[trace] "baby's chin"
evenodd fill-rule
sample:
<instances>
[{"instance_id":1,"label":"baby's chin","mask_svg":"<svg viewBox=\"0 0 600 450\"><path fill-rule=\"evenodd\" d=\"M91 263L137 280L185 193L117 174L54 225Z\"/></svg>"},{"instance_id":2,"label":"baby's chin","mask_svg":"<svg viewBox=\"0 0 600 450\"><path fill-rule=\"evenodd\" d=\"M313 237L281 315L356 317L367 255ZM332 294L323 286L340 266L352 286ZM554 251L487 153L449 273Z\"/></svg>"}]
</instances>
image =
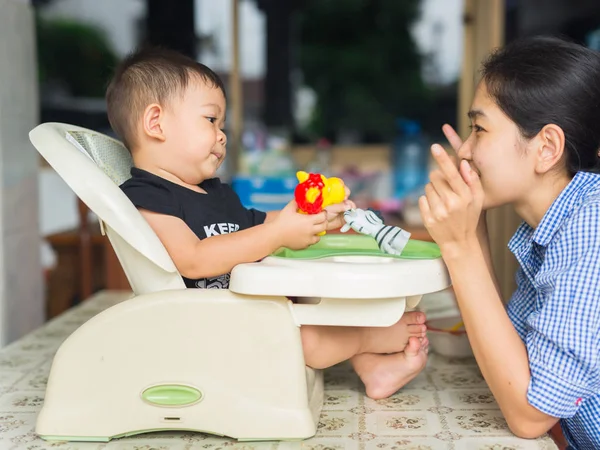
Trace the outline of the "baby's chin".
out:
<instances>
[{"instance_id":1,"label":"baby's chin","mask_svg":"<svg viewBox=\"0 0 600 450\"><path fill-rule=\"evenodd\" d=\"M215 173L216 176L216 173L222 165L224 161L222 158L221 160L219 160L215 167L214 173Z\"/></svg>"},{"instance_id":2,"label":"baby's chin","mask_svg":"<svg viewBox=\"0 0 600 450\"><path fill-rule=\"evenodd\" d=\"M213 178L217 177L217 172L220 167L222 163L218 163L220 164L216 164L214 167L207 170L205 170L205 175L206 179Z\"/></svg>"}]
</instances>

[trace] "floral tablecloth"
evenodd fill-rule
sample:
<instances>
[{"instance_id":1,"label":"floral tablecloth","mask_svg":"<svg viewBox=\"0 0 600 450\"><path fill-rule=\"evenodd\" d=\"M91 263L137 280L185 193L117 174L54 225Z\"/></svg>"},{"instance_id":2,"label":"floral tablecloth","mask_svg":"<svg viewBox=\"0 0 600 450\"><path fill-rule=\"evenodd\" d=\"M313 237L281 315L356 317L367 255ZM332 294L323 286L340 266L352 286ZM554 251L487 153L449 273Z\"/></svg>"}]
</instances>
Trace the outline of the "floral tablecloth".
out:
<instances>
[{"instance_id":1,"label":"floral tablecloth","mask_svg":"<svg viewBox=\"0 0 600 450\"><path fill-rule=\"evenodd\" d=\"M521 440L511 435L494 400L473 360L450 360L431 354L426 371L397 394L386 400L376 401L367 398L359 381L348 365L342 364L326 371L326 395L318 433L314 438L300 442L276 442L244 443L197 433L155 433L116 440L105 444L89 443L45 442L34 434L36 416L43 402L46 382L53 355L62 341L82 323L104 309L129 297L130 293L116 292L101 292L79 306L72 309L16 342L0 350L0 450L25 449L29 450L48 449L70 450L89 449L149 450L232 449L258 449L281 450L303 449L326 450L332 449L359 450L373 449L392 450L497 450L557 449L551 439L546 437L535 440Z\"/></svg>"}]
</instances>

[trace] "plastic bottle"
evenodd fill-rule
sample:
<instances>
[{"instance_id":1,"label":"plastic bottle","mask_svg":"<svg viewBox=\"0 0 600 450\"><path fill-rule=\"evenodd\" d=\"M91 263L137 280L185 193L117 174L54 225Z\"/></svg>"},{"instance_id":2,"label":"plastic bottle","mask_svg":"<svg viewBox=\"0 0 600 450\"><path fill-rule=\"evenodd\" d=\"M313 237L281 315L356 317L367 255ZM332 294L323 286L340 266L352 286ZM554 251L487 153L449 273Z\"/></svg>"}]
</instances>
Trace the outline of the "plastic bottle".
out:
<instances>
[{"instance_id":1,"label":"plastic bottle","mask_svg":"<svg viewBox=\"0 0 600 450\"><path fill-rule=\"evenodd\" d=\"M403 199L416 190L418 190L426 182L428 166L428 154L419 123L415 121L404 119L397 119L397 126L398 135L393 146L393 151L394 195L396 199Z\"/></svg>"}]
</instances>

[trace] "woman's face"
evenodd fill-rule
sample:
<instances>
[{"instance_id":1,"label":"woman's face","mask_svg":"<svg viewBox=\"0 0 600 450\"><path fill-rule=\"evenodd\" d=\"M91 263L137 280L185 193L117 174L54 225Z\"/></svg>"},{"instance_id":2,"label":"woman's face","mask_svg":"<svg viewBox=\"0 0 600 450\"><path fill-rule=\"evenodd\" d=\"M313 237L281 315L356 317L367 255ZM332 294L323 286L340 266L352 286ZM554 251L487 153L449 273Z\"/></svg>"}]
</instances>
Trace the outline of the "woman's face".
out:
<instances>
[{"instance_id":1,"label":"woman's face","mask_svg":"<svg viewBox=\"0 0 600 450\"><path fill-rule=\"evenodd\" d=\"M527 152L527 141L521 136L517 126L502 111L488 94L485 83L481 82L478 87L469 113L472 131L457 153L459 158L467 160L480 177L485 196L483 208L487 209L507 204L518 202L525 197L530 189L535 178L535 152Z\"/></svg>"}]
</instances>

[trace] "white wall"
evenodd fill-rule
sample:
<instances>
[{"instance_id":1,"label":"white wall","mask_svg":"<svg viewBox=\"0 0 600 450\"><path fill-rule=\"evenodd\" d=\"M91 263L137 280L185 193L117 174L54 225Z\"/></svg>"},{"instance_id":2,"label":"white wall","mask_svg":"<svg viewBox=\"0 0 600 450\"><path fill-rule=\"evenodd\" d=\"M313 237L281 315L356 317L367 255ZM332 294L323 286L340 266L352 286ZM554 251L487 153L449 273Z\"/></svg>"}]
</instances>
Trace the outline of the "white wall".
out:
<instances>
[{"instance_id":1,"label":"white wall","mask_svg":"<svg viewBox=\"0 0 600 450\"><path fill-rule=\"evenodd\" d=\"M55 0L43 8L45 18L51 17L70 18L96 25L103 29L118 55L123 56L132 51L137 44L137 30L135 25L137 21L145 16L145 0Z\"/></svg>"},{"instance_id":2,"label":"white wall","mask_svg":"<svg viewBox=\"0 0 600 450\"><path fill-rule=\"evenodd\" d=\"M421 0L421 16L412 29L413 36L422 54L428 54L432 56L432 65L426 68L425 77L429 81L441 84L451 83L457 79L461 68L463 48L463 24L464 0Z\"/></svg>"},{"instance_id":3,"label":"white wall","mask_svg":"<svg viewBox=\"0 0 600 450\"><path fill-rule=\"evenodd\" d=\"M79 224L78 202L75 194L71 189L56 172L50 167L41 167L39 171L39 176L38 181L40 229L41 236L46 236L77 228Z\"/></svg>"},{"instance_id":4,"label":"white wall","mask_svg":"<svg viewBox=\"0 0 600 450\"><path fill-rule=\"evenodd\" d=\"M213 34L215 44L215 53L204 50L201 55L202 62L215 70L226 72L230 70L232 65L232 0L195 0L195 26L198 34ZM243 77L251 79L261 78L265 75L266 65L266 25L264 13L259 9L254 1L242 0L239 7L240 59L240 70Z\"/></svg>"},{"instance_id":5,"label":"white wall","mask_svg":"<svg viewBox=\"0 0 600 450\"><path fill-rule=\"evenodd\" d=\"M0 0L0 62L0 118L0 347L43 324L44 314L42 287L42 272L40 264L40 238L38 226L38 195L37 186L38 156L28 138L28 132L38 124L38 101L33 12L27 2L10 0Z\"/></svg>"},{"instance_id":6,"label":"white wall","mask_svg":"<svg viewBox=\"0 0 600 450\"><path fill-rule=\"evenodd\" d=\"M43 8L44 17L70 18L97 25L105 31L116 52L122 57L137 46L137 36L136 23L145 17L145 0L55 0ZM206 51L202 53L202 61L213 69L228 71L231 67L231 0L195 0L195 19L197 35L209 33L214 35L215 52ZM265 22L264 15L253 1L240 1L241 68L242 74L248 78L261 78L265 73Z\"/></svg>"}]
</instances>

